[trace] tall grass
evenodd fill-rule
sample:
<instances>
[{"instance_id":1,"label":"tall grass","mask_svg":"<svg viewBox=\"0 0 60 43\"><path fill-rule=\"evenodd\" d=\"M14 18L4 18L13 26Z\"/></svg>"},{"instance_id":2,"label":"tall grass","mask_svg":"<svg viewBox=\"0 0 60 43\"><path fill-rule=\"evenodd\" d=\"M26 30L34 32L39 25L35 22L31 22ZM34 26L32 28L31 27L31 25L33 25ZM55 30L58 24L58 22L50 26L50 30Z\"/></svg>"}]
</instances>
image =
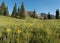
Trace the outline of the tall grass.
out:
<instances>
[{"instance_id":1,"label":"tall grass","mask_svg":"<svg viewBox=\"0 0 60 43\"><path fill-rule=\"evenodd\" d=\"M29 18L27 19L28 18L24 19L18 19L10 17L2 16L0 16L0 43L60 43L60 20L41 20Z\"/></svg>"}]
</instances>

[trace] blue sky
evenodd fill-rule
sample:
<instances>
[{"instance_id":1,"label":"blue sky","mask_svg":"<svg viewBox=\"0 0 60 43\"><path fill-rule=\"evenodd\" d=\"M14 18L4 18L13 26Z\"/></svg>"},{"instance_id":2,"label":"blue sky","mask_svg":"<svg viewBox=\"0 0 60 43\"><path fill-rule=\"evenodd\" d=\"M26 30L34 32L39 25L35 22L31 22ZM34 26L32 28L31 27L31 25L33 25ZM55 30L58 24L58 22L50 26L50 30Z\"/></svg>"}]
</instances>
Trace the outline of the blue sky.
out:
<instances>
[{"instance_id":1,"label":"blue sky","mask_svg":"<svg viewBox=\"0 0 60 43\"><path fill-rule=\"evenodd\" d=\"M51 14L55 15L55 13L56 9L60 9L60 0L4 0L4 1L6 5L7 6L8 6L9 13L11 14L14 6L15 1L17 5L17 8L21 6L21 2L23 1L24 2L25 10L28 11L34 11L32 10L36 9L36 11L38 14L43 12L46 13L50 12ZM0 6L1 4L3 0L0 0Z\"/></svg>"}]
</instances>

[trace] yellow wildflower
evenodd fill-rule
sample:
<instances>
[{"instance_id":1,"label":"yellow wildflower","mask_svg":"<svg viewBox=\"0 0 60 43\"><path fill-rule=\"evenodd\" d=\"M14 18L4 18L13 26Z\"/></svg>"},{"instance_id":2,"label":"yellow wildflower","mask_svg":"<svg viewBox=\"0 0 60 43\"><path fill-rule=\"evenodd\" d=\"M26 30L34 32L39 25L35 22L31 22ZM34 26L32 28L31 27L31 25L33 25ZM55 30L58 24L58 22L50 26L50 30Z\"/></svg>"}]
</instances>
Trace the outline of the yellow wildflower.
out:
<instances>
[{"instance_id":1,"label":"yellow wildflower","mask_svg":"<svg viewBox=\"0 0 60 43\"><path fill-rule=\"evenodd\" d=\"M18 35L21 31L22 30L17 30Z\"/></svg>"},{"instance_id":2,"label":"yellow wildflower","mask_svg":"<svg viewBox=\"0 0 60 43\"><path fill-rule=\"evenodd\" d=\"M10 29L5 30L8 32L9 32L12 30Z\"/></svg>"},{"instance_id":3,"label":"yellow wildflower","mask_svg":"<svg viewBox=\"0 0 60 43\"><path fill-rule=\"evenodd\" d=\"M32 27L32 24L30 24L30 27Z\"/></svg>"}]
</instances>

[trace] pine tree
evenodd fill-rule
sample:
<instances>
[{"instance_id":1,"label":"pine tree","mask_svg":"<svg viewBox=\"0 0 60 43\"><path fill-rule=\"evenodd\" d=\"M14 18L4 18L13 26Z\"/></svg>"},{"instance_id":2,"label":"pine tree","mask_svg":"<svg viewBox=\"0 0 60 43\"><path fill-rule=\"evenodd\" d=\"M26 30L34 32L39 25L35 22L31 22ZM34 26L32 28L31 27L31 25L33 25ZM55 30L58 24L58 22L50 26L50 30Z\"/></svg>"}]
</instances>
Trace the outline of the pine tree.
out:
<instances>
[{"instance_id":1,"label":"pine tree","mask_svg":"<svg viewBox=\"0 0 60 43\"><path fill-rule=\"evenodd\" d=\"M48 19L51 19L50 13L48 11Z\"/></svg>"},{"instance_id":2,"label":"pine tree","mask_svg":"<svg viewBox=\"0 0 60 43\"><path fill-rule=\"evenodd\" d=\"M25 18L26 17L25 13L24 4L22 1L21 9L20 16L19 14L20 18Z\"/></svg>"},{"instance_id":3,"label":"pine tree","mask_svg":"<svg viewBox=\"0 0 60 43\"><path fill-rule=\"evenodd\" d=\"M1 6L0 8L0 15L2 15Z\"/></svg>"},{"instance_id":4,"label":"pine tree","mask_svg":"<svg viewBox=\"0 0 60 43\"><path fill-rule=\"evenodd\" d=\"M7 16L6 15L6 9L5 7L3 15Z\"/></svg>"},{"instance_id":5,"label":"pine tree","mask_svg":"<svg viewBox=\"0 0 60 43\"><path fill-rule=\"evenodd\" d=\"M59 19L59 9L57 9L56 12L56 19Z\"/></svg>"},{"instance_id":6,"label":"pine tree","mask_svg":"<svg viewBox=\"0 0 60 43\"><path fill-rule=\"evenodd\" d=\"M32 17L34 18L38 18L37 13L36 15L36 10L34 9Z\"/></svg>"},{"instance_id":7,"label":"pine tree","mask_svg":"<svg viewBox=\"0 0 60 43\"><path fill-rule=\"evenodd\" d=\"M20 14L20 8L18 8L18 17Z\"/></svg>"},{"instance_id":8,"label":"pine tree","mask_svg":"<svg viewBox=\"0 0 60 43\"><path fill-rule=\"evenodd\" d=\"M6 12L7 14L5 15L9 16L9 14L8 7L6 8Z\"/></svg>"},{"instance_id":9,"label":"pine tree","mask_svg":"<svg viewBox=\"0 0 60 43\"><path fill-rule=\"evenodd\" d=\"M11 15L12 17L16 17L16 11L17 11L16 7L16 3L15 3L12 14Z\"/></svg>"},{"instance_id":10,"label":"pine tree","mask_svg":"<svg viewBox=\"0 0 60 43\"><path fill-rule=\"evenodd\" d=\"M4 16L4 11L6 6L5 5L4 0L1 5L2 16L3 14Z\"/></svg>"},{"instance_id":11,"label":"pine tree","mask_svg":"<svg viewBox=\"0 0 60 43\"><path fill-rule=\"evenodd\" d=\"M8 16L9 15L8 8L8 7L4 9L4 14L2 14Z\"/></svg>"}]
</instances>

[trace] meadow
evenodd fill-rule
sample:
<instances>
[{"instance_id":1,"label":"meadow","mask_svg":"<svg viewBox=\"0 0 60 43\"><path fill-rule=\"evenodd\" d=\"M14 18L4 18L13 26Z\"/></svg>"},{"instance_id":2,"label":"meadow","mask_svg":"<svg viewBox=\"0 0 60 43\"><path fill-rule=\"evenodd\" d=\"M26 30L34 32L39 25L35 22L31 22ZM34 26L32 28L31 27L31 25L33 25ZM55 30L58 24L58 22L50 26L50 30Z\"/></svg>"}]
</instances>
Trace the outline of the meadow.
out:
<instances>
[{"instance_id":1,"label":"meadow","mask_svg":"<svg viewBox=\"0 0 60 43\"><path fill-rule=\"evenodd\" d=\"M5 16L0 16L0 43L60 43L60 20L55 20L57 19L53 20L54 19L48 20L44 20L29 18L23 19L19 19Z\"/></svg>"}]
</instances>

